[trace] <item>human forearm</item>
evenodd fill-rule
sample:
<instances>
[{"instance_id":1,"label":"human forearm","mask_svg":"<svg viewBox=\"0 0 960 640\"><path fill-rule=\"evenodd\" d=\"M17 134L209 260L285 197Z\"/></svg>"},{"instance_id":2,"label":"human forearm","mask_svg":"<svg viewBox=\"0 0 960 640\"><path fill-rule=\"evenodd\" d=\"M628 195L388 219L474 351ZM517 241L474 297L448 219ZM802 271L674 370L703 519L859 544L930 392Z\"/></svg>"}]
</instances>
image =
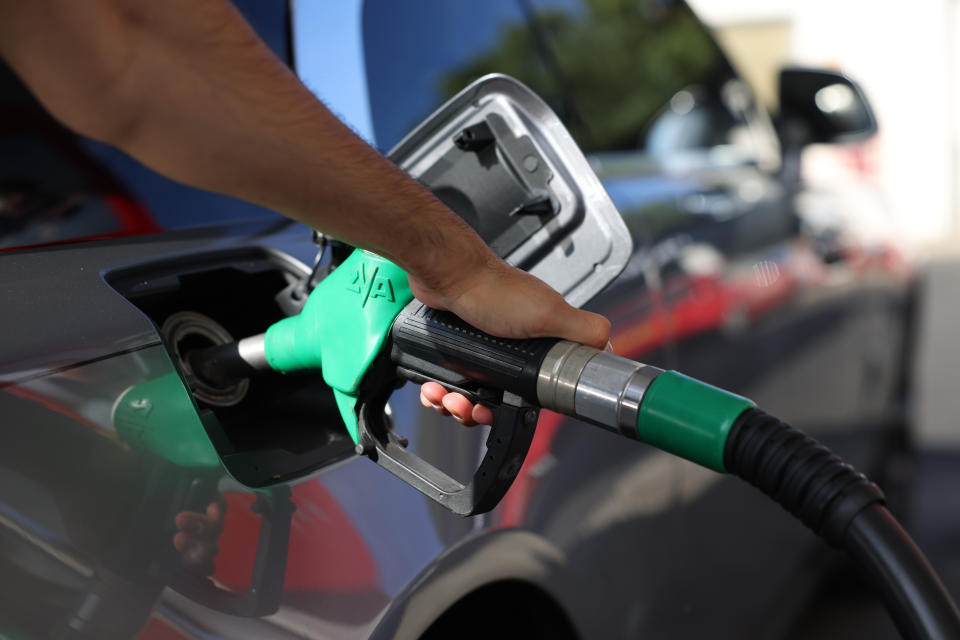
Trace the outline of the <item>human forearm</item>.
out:
<instances>
[{"instance_id":1,"label":"human forearm","mask_svg":"<svg viewBox=\"0 0 960 640\"><path fill-rule=\"evenodd\" d=\"M161 38L146 75L163 80L146 80L136 94L156 96L135 106L142 120L117 144L160 172L195 186L231 195L271 208L349 243L376 251L418 276L435 281L437 268L429 259L439 254L451 269L460 257L479 260L486 254L486 245L440 202L347 128L266 49L231 7L224 7L226 35L195 33L188 42L206 36L209 42L193 51L179 52L174 38Z\"/></svg>"},{"instance_id":2,"label":"human forearm","mask_svg":"<svg viewBox=\"0 0 960 640\"><path fill-rule=\"evenodd\" d=\"M167 0L157 3L114 0L95 12L88 3L47 1L5 6L7 28L0 26L0 43L7 58L54 115L82 133L119 147L161 173L188 184L262 204L339 238L388 256L429 285L444 287L443 274L473 271L490 256L480 239L438 201L340 123L261 42L230 4L217 0ZM40 53L36 48L50 43L17 40L47 31L52 45Z\"/></svg>"}]
</instances>

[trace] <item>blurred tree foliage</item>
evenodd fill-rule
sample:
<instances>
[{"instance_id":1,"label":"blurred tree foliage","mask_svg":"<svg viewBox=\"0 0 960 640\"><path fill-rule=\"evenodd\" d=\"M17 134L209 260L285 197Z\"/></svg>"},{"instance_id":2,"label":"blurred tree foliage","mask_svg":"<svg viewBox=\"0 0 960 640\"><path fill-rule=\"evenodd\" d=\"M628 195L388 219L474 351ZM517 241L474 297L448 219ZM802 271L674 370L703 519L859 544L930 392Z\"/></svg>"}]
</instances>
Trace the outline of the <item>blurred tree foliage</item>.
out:
<instances>
[{"instance_id":1,"label":"blurred tree foliage","mask_svg":"<svg viewBox=\"0 0 960 640\"><path fill-rule=\"evenodd\" d=\"M551 104L585 152L638 149L647 125L678 90L691 85L706 84L729 74L721 54L705 29L684 4L660 0L583 0L581 9L574 11L552 7L527 11L528 23L504 26L498 45L443 78L440 89L449 97L480 76L494 72L505 73L524 82Z\"/></svg>"}]
</instances>

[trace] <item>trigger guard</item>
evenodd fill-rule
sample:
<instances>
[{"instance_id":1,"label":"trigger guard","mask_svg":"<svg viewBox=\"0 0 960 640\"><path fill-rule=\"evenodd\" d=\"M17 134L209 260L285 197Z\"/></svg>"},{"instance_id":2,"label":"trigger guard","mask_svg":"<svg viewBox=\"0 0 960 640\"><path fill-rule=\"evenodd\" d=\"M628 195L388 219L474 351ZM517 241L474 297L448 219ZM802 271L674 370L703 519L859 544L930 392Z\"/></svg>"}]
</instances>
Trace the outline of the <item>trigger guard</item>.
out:
<instances>
[{"instance_id":1,"label":"trigger guard","mask_svg":"<svg viewBox=\"0 0 960 640\"><path fill-rule=\"evenodd\" d=\"M395 436L383 420L383 409L392 389L386 393L374 395L361 402L357 412L360 443L358 451L423 494L454 513L465 516L481 514L494 508L512 484L524 461L536 429L539 407L510 392L503 392L502 401L494 407L494 420L490 430L482 460L469 483L464 485L421 458L405 449L405 443Z\"/></svg>"}]
</instances>

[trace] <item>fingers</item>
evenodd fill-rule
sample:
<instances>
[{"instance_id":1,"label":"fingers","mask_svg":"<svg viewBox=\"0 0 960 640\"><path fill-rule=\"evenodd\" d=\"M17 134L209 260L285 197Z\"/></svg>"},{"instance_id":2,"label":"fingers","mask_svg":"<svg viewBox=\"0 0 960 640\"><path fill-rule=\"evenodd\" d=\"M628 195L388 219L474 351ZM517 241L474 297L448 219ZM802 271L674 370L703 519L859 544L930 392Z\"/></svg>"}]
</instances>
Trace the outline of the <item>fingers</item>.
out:
<instances>
[{"instance_id":1,"label":"fingers","mask_svg":"<svg viewBox=\"0 0 960 640\"><path fill-rule=\"evenodd\" d=\"M214 538L220 535L223 529L223 506L217 502L211 502L206 508L204 513L185 511L178 513L175 518L175 526L179 531L196 538Z\"/></svg>"},{"instance_id":2,"label":"fingers","mask_svg":"<svg viewBox=\"0 0 960 640\"><path fill-rule=\"evenodd\" d=\"M443 406L454 419L466 426L474 426L477 424L473 419L473 404L465 397L461 394L453 392L445 394L442 401Z\"/></svg>"},{"instance_id":3,"label":"fingers","mask_svg":"<svg viewBox=\"0 0 960 640\"><path fill-rule=\"evenodd\" d=\"M218 552L218 539L223 530L224 522L224 506L216 501L207 505L204 514L191 511L184 511L177 514L174 521L177 532L172 540L175 548L181 555L186 563L195 567L209 564Z\"/></svg>"},{"instance_id":4,"label":"fingers","mask_svg":"<svg viewBox=\"0 0 960 640\"><path fill-rule=\"evenodd\" d=\"M215 568L214 560L219 551L218 540L200 542L195 540L183 532L179 532L174 536L173 544L183 560L184 565L205 576L212 574Z\"/></svg>"},{"instance_id":5,"label":"fingers","mask_svg":"<svg viewBox=\"0 0 960 640\"><path fill-rule=\"evenodd\" d=\"M185 511L177 514L175 518L175 525L178 531L185 533L189 536L201 538L206 536L209 526L207 518L204 514L189 511Z\"/></svg>"},{"instance_id":6,"label":"fingers","mask_svg":"<svg viewBox=\"0 0 960 640\"><path fill-rule=\"evenodd\" d=\"M209 531L209 536L216 538L223 532L224 522L225 502L211 502L206 509L206 514Z\"/></svg>"},{"instance_id":7,"label":"fingers","mask_svg":"<svg viewBox=\"0 0 960 640\"><path fill-rule=\"evenodd\" d=\"M450 415L442 404L443 397L448 393L440 384L433 382L426 382L421 387L420 399L423 406L435 409L443 415Z\"/></svg>"},{"instance_id":8,"label":"fingers","mask_svg":"<svg viewBox=\"0 0 960 640\"><path fill-rule=\"evenodd\" d=\"M472 417L474 422L478 424L492 425L494 420L494 415L491 409L481 404L478 404L473 407Z\"/></svg>"},{"instance_id":9,"label":"fingers","mask_svg":"<svg viewBox=\"0 0 960 640\"><path fill-rule=\"evenodd\" d=\"M189 564L199 564L212 557L211 550L216 549L216 545L201 541L180 530L173 538L173 545Z\"/></svg>"},{"instance_id":10,"label":"fingers","mask_svg":"<svg viewBox=\"0 0 960 640\"><path fill-rule=\"evenodd\" d=\"M482 405L473 405L466 397L459 393L449 392L437 383L429 382L423 384L421 388L420 399L423 406L434 409L443 415L449 415L465 426L474 426L478 424L493 424L493 411Z\"/></svg>"}]
</instances>

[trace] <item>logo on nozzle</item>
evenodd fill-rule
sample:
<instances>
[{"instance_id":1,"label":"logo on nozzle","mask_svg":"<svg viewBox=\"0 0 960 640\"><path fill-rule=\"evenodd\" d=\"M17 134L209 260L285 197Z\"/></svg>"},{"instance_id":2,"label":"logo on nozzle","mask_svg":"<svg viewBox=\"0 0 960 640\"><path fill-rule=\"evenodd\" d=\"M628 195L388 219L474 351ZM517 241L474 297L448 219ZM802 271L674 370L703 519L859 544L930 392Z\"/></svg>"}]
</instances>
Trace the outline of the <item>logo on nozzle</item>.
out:
<instances>
[{"instance_id":1,"label":"logo on nozzle","mask_svg":"<svg viewBox=\"0 0 960 640\"><path fill-rule=\"evenodd\" d=\"M369 299L381 298L388 302L395 302L395 296L391 279L379 275L380 267L374 267L372 274L367 274L366 263L360 262L358 269L354 271L353 279L347 289L364 297L360 307L365 307Z\"/></svg>"}]
</instances>

